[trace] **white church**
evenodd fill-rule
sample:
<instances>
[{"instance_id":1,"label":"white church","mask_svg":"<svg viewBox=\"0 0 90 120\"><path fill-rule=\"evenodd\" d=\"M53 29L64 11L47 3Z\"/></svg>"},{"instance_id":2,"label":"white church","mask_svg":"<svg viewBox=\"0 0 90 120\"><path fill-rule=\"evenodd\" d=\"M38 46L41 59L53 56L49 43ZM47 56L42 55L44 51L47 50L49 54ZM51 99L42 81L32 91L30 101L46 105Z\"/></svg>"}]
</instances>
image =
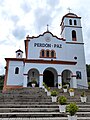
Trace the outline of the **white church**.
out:
<instances>
[{"instance_id":1,"label":"white church","mask_svg":"<svg viewBox=\"0 0 90 120\"><path fill-rule=\"evenodd\" d=\"M44 82L47 86L52 87L59 87L59 83L62 86L67 83L69 84L71 88L85 88L88 86L87 82L86 67L84 49L83 37L82 32L81 21L81 17L77 16L77 15L72 13L68 13L62 17L61 24L60 23L61 29L61 38L58 38L56 35L52 34L47 28L47 31L37 36L30 37L29 35L27 36L25 42L24 40L25 46L25 58L23 58L23 51L19 49L19 50L16 51L16 58L5 58L6 62L6 66L5 68L6 70L4 84L3 90L11 89L12 88L16 88L31 87L31 83L34 79L37 83L37 87L41 87L42 88Z\"/></svg>"}]
</instances>

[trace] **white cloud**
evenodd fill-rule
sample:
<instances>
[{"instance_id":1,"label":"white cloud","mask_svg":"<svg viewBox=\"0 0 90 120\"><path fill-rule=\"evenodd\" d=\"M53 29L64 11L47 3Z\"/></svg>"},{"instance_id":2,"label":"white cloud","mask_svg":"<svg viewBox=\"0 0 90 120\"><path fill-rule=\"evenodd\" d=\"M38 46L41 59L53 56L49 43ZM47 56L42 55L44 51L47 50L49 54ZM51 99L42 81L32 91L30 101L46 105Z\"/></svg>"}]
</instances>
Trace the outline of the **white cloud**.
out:
<instances>
[{"instance_id":1,"label":"white cloud","mask_svg":"<svg viewBox=\"0 0 90 120\"><path fill-rule=\"evenodd\" d=\"M70 7L71 7L72 10L70 11L82 17L82 20L83 36L85 44L85 51L86 59L86 63L90 64L90 46L89 41L90 21L90 15L89 17L90 11L89 7L90 5L90 1L88 0L87 1L83 0L74 0L76 1L68 0L26 0L0 0L0 74L3 74L4 72L4 67L6 63L5 62L4 58L9 57L15 57L15 52L21 45L21 49L24 50L24 40L26 36L27 35L34 36L43 33L45 30L46 32L46 25L49 24L49 30L54 34L60 37L60 23L63 16L64 15L69 12L68 11L67 8Z\"/></svg>"}]
</instances>

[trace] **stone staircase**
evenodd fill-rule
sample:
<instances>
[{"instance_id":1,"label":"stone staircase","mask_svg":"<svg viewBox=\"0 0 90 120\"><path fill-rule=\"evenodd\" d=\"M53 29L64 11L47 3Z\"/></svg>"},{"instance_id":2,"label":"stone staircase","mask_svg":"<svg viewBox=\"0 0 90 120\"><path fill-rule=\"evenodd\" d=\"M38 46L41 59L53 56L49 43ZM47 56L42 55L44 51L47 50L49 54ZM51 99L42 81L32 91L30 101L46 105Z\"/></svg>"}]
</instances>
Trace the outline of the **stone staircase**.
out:
<instances>
[{"instance_id":1,"label":"stone staircase","mask_svg":"<svg viewBox=\"0 0 90 120\"><path fill-rule=\"evenodd\" d=\"M21 119L19 120L67 120L67 117L68 113L61 113L59 112L58 103L52 103L51 101L51 97L48 97L44 91L44 89L38 88L34 87L36 88L25 88L14 90L10 90L4 93L0 93L0 120L7 119L7 120L12 119L17 120ZM75 91L75 96L70 98L69 93L63 93L63 90L59 90L56 88L51 88L52 90L54 89L58 91L58 96L65 95L67 97L68 103L72 102L76 102L79 107L79 111L77 112L78 120L90 120L90 90L85 90L88 97L88 99L86 103L81 103L80 100L80 95L83 90L77 89Z\"/></svg>"}]
</instances>

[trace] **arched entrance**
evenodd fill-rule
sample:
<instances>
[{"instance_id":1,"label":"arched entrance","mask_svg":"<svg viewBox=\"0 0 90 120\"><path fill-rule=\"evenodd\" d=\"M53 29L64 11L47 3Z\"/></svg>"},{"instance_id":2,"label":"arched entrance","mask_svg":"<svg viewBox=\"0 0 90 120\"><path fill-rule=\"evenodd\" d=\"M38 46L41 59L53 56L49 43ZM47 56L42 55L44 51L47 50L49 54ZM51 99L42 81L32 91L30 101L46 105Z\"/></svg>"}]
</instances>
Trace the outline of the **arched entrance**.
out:
<instances>
[{"instance_id":1,"label":"arched entrance","mask_svg":"<svg viewBox=\"0 0 90 120\"><path fill-rule=\"evenodd\" d=\"M34 69L30 69L28 72L28 78L27 83L27 87L30 87L31 85L31 83L34 79L37 83L36 87L37 86L39 86L39 71L38 70L33 68Z\"/></svg>"},{"instance_id":2,"label":"arched entrance","mask_svg":"<svg viewBox=\"0 0 90 120\"><path fill-rule=\"evenodd\" d=\"M69 84L70 88L72 85L72 72L69 70L64 70L62 73L62 86L66 84Z\"/></svg>"},{"instance_id":3,"label":"arched entrance","mask_svg":"<svg viewBox=\"0 0 90 120\"><path fill-rule=\"evenodd\" d=\"M58 81L57 77L57 73L55 69L53 68L48 68L44 70L43 75L43 81L48 87L52 87L56 86L56 85Z\"/></svg>"}]
</instances>

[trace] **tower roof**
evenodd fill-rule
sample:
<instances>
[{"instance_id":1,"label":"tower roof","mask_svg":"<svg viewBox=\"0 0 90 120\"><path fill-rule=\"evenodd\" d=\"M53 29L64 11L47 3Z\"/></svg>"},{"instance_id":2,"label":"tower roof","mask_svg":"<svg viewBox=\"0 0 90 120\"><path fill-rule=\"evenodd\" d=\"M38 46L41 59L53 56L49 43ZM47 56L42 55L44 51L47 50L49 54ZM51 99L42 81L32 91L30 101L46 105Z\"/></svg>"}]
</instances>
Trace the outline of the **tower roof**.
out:
<instances>
[{"instance_id":1,"label":"tower roof","mask_svg":"<svg viewBox=\"0 0 90 120\"><path fill-rule=\"evenodd\" d=\"M62 18L60 26L61 26L63 21L65 17L70 18L77 18L81 19L82 18L73 13L68 13L66 14L62 17Z\"/></svg>"},{"instance_id":2,"label":"tower roof","mask_svg":"<svg viewBox=\"0 0 90 120\"><path fill-rule=\"evenodd\" d=\"M22 52L23 54L23 51L19 49L15 52L17 53L18 52Z\"/></svg>"},{"instance_id":3,"label":"tower roof","mask_svg":"<svg viewBox=\"0 0 90 120\"><path fill-rule=\"evenodd\" d=\"M67 13L67 14L62 17L78 17L76 14L72 13Z\"/></svg>"}]
</instances>

